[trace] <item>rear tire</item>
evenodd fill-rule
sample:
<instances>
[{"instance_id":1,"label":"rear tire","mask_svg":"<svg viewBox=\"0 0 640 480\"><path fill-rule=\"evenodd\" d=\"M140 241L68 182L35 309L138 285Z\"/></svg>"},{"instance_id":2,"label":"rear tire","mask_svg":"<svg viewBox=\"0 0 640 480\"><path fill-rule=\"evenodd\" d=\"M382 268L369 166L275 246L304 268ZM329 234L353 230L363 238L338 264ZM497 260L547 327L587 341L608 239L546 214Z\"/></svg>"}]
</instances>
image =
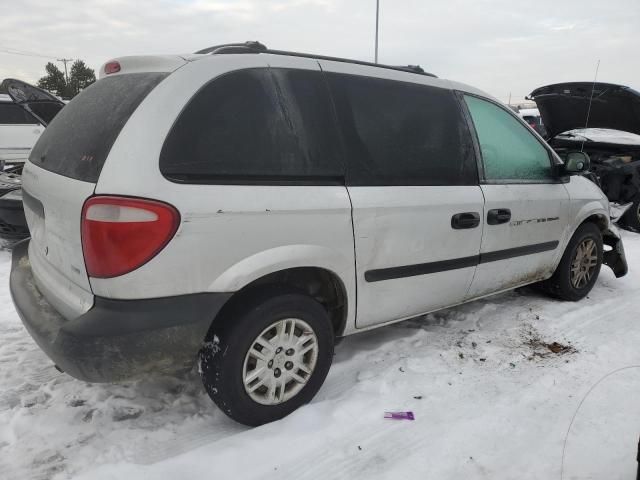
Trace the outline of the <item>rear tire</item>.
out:
<instances>
[{"instance_id":1,"label":"rear tire","mask_svg":"<svg viewBox=\"0 0 640 480\"><path fill-rule=\"evenodd\" d=\"M333 332L330 320L324 307L314 299L298 291L283 287L273 287L253 292L236 301L217 319L208 336L208 341L200 353L200 372L205 389L211 398L222 411L237 422L251 426L257 426L283 418L312 399L323 384L333 359Z\"/></svg>"},{"instance_id":2,"label":"rear tire","mask_svg":"<svg viewBox=\"0 0 640 480\"><path fill-rule=\"evenodd\" d=\"M570 301L577 301L585 297L592 290L600 271L603 258L603 244L602 235L597 225L590 223L583 223L576 231L567 246L558 267L551 278L541 283L540 286L548 293L557 298Z\"/></svg>"}]
</instances>

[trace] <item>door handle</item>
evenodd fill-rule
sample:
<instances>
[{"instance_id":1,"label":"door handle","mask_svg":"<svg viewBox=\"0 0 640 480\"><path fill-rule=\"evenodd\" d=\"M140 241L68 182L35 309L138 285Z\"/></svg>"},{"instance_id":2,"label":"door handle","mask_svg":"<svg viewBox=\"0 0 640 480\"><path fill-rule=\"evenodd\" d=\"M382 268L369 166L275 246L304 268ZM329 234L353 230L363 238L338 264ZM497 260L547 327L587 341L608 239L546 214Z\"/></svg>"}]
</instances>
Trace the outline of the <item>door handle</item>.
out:
<instances>
[{"instance_id":1,"label":"door handle","mask_svg":"<svg viewBox=\"0 0 640 480\"><path fill-rule=\"evenodd\" d=\"M487 220L488 225L496 225L506 223L510 221L511 217L511 213L509 209L492 209L488 211Z\"/></svg>"},{"instance_id":2,"label":"door handle","mask_svg":"<svg viewBox=\"0 0 640 480\"><path fill-rule=\"evenodd\" d=\"M480 223L480 217L479 213L475 212L464 212L453 215L451 219L451 227L454 229L469 229L477 227Z\"/></svg>"}]
</instances>

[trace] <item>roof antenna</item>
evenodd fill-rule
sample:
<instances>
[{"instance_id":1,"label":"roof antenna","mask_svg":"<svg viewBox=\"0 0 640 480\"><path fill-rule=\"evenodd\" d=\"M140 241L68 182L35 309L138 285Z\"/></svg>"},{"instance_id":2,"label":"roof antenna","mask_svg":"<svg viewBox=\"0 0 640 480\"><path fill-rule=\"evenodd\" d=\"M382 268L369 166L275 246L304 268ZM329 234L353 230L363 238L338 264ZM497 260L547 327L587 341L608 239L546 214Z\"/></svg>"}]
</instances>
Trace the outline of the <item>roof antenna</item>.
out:
<instances>
[{"instance_id":1,"label":"roof antenna","mask_svg":"<svg viewBox=\"0 0 640 480\"><path fill-rule=\"evenodd\" d=\"M596 82L600 63L600 59L598 59L595 73L594 80L592 85L592 89L590 99L588 106L588 110L586 120L585 127L585 131L588 127L590 114L595 87ZM583 138L586 138L582 142L581 148L581 152L583 152L584 145L587 138L583 136Z\"/></svg>"},{"instance_id":2,"label":"roof antenna","mask_svg":"<svg viewBox=\"0 0 640 480\"><path fill-rule=\"evenodd\" d=\"M375 38L375 58L374 63L378 64L378 46L379 24L379 0L376 0L376 17Z\"/></svg>"}]
</instances>

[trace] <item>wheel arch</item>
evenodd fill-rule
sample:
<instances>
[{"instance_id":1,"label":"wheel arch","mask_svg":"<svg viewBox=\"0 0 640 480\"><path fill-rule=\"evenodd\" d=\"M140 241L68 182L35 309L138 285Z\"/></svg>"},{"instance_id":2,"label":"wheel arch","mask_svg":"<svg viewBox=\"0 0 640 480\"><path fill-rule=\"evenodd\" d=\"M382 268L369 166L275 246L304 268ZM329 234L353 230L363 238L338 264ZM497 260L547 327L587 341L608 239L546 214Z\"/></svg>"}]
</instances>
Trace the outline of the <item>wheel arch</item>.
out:
<instances>
[{"instance_id":1,"label":"wheel arch","mask_svg":"<svg viewBox=\"0 0 640 480\"><path fill-rule=\"evenodd\" d=\"M338 267L348 265L348 260L330 255L331 251L322 247L304 246L291 246L295 248L281 247L261 252L232 266L212 283L209 291L233 291L233 295L212 321L212 326L231 309L256 290L276 285L285 286L304 292L318 301L327 310L335 336L342 336L349 321L355 316L355 299L350 293L355 287L344 279L353 277L353 272L348 276L338 273ZM309 261L312 256L313 261Z\"/></svg>"},{"instance_id":2,"label":"wheel arch","mask_svg":"<svg viewBox=\"0 0 640 480\"><path fill-rule=\"evenodd\" d=\"M596 211L583 218L572 231L563 250L567 248L568 243L580 226L589 223L593 224L598 227L602 235L604 249L603 254L603 264L611 268L616 277L623 277L628 271L627 264L621 237L616 227L612 225L608 216L601 211Z\"/></svg>"},{"instance_id":3,"label":"wheel arch","mask_svg":"<svg viewBox=\"0 0 640 480\"><path fill-rule=\"evenodd\" d=\"M602 213L593 213L587 217L581 222L578 225L574 231L582 225L586 223L592 223L596 225L603 234L609 229L609 220L607 216Z\"/></svg>"},{"instance_id":4,"label":"wheel arch","mask_svg":"<svg viewBox=\"0 0 640 480\"><path fill-rule=\"evenodd\" d=\"M581 206L577 213L573 216L574 220L566 231L566 237L564 238L562 251L564 252L569 242L580 226L586 223L592 223L596 225L603 234L610 228L610 224L609 215L600 201L591 201Z\"/></svg>"}]
</instances>

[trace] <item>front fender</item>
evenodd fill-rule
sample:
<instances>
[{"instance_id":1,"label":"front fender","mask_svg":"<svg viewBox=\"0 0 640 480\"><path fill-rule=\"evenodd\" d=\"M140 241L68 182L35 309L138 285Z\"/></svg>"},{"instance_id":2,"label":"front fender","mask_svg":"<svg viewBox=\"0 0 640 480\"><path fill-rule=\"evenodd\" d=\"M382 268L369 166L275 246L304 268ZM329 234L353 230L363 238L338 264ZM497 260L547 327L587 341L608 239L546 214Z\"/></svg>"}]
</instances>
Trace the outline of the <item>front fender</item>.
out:
<instances>
[{"instance_id":1,"label":"front fender","mask_svg":"<svg viewBox=\"0 0 640 480\"><path fill-rule=\"evenodd\" d=\"M571 209L569 218L571 219L565 228L561 242L562 248L559 252L564 252L570 240L579 226L590 217L597 216L599 220L606 229L610 224L606 211L601 202L596 200L591 200L579 205L573 204ZM560 253L556 260L556 266L560 261L563 253Z\"/></svg>"},{"instance_id":2,"label":"front fender","mask_svg":"<svg viewBox=\"0 0 640 480\"><path fill-rule=\"evenodd\" d=\"M606 209L601 201L594 200L583 204L573 218L575 219L571 234L588 218L596 215L600 221L608 228L610 224L609 219L609 213Z\"/></svg>"},{"instance_id":3,"label":"front fender","mask_svg":"<svg viewBox=\"0 0 640 480\"><path fill-rule=\"evenodd\" d=\"M628 273L628 267L621 237L616 227L611 223L608 213L603 206L602 202L594 200L586 203L579 210L575 217L575 225L573 225L567 239L571 238L577 228L586 220L591 217L596 216L599 220L599 224L603 230L603 243L611 248L603 253L603 264L611 268L617 278L624 276Z\"/></svg>"}]
</instances>

